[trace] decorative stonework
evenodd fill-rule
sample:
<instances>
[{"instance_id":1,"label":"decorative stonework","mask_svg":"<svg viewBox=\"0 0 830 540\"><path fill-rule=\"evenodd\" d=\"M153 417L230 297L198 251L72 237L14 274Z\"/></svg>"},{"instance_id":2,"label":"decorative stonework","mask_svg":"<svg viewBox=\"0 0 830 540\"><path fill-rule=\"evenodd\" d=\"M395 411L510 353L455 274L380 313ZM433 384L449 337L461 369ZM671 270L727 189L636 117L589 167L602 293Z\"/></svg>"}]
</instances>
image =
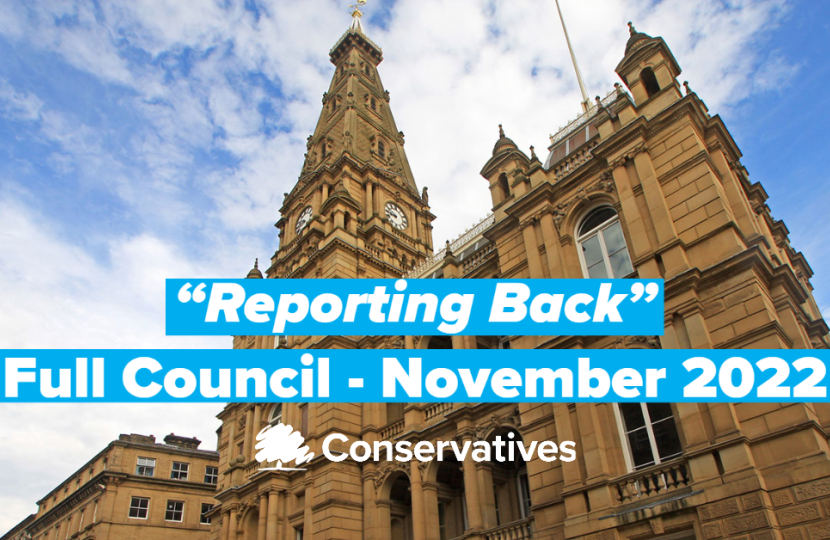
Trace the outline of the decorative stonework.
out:
<instances>
[{"instance_id":1,"label":"decorative stonework","mask_svg":"<svg viewBox=\"0 0 830 540\"><path fill-rule=\"evenodd\" d=\"M703 506L698 509L698 512L702 520L706 521L741 512L736 499L729 499L727 500L718 502Z\"/></svg>"}]
</instances>

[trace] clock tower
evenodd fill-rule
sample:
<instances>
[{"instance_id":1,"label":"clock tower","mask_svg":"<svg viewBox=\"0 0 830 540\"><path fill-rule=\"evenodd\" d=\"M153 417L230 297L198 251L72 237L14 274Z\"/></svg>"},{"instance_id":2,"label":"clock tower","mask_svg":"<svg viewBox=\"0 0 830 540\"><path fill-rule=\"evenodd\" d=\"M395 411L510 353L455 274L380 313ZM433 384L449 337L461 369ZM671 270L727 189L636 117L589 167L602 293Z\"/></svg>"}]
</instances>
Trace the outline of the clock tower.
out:
<instances>
[{"instance_id":1,"label":"clock tower","mask_svg":"<svg viewBox=\"0 0 830 540\"><path fill-rule=\"evenodd\" d=\"M397 278L432 255L432 215L429 210L426 188L419 192L404 150L404 134L397 128L390 107L390 94L384 87L377 69L382 59L382 51L363 31L360 9L355 9L350 27L329 52L335 70L329 89L323 95L321 113L314 133L308 138L305 160L297 184L285 196L278 224L280 244L266 273L268 278Z\"/></svg>"}]
</instances>

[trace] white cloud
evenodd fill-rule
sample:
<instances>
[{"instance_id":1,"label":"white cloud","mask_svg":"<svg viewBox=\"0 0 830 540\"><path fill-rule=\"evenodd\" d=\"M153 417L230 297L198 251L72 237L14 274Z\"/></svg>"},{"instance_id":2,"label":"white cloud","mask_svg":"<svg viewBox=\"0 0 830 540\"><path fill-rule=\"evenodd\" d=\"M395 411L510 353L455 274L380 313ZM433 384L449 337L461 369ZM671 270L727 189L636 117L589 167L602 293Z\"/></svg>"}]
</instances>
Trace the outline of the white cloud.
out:
<instances>
[{"instance_id":1,"label":"white cloud","mask_svg":"<svg viewBox=\"0 0 830 540\"><path fill-rule=\"evenodd\" d=\"M0 81L0 115L39 124L39 137L57 148L47 160L59 174L75 177L81 194L100 191L117 198L129 227L100 227L87 238L69 238L58 218L43 214L39 195L18 178L0 178L0 346L7 348L227 347L228 339L164 337L162 288L164 277L243 276L256 254L266 260L276 247L274 224L283 193L290 190L300 170L307 135L314 129L333 68L326 53L350 23L344 4L334 0L270 1L257 19L238 2L162 0L94 3L46 0L35 3L0 2L0 32L5 39L62 59L106 88L121 91L119 104L129 122L100 129L43 97ZM406 133L407 153L419 186L429 185L437 247L485 215L490 207L489 193L478 171L490 156L500 122L522 150L534 145L543 160L549 134L578 114L581 101L553 2L509 0L397 0L386 31L367 24L367 34L385 49L380 73L390 92L397 126ZM611 90L628 35L625 23L632 19L640 31L664 37L684 70L684 76L715 113L788 80L796 68L760 45L788 5L784 0L669 2L642 0L561 1L591 96ZM0 452L20 475L0 488L0 530L10 527L32 510L34 501L121 432L197 434L212 448L216 406L64 406L60 414L79 418L71 427L55 420L56 407L45 405L3 406ZM38 447L58 441L67 449L62 463L43 471ZM199 153L225 153L233 164L211 169L197 167ZM285 99L273 98L251 75L268 78ZM278 112L279 118L263 118L264 105Z\"/></svg>"}]
</instances>

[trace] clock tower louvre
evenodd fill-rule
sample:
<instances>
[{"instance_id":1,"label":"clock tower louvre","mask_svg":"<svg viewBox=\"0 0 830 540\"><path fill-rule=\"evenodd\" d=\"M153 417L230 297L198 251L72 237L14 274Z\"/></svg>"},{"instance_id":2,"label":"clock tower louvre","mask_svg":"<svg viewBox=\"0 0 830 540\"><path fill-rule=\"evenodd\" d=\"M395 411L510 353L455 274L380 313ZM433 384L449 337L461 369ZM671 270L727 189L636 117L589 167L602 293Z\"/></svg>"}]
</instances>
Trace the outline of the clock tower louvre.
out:
<instances>
[{"instance_id":1,"label":"clock tower louvre","mask_svg":"<svg viewBox=\"0 0 830 540\"><path fill-rule=\"evenodd\" d=\"M355 15L351 26L330 51L330 57L335 69L328 91L323 94L321 113L316 128L307 141L307 151L299 179L291 191L285 195L278 223L280 245L266 274L270 278L396 278L432 256L432 219L425 190L419 192L404 150L404 137L397 127L390 108L390 93L384 89L377 68L383 58L381 49L364 34L359 15Z\"/></svg>"}]
</instances>

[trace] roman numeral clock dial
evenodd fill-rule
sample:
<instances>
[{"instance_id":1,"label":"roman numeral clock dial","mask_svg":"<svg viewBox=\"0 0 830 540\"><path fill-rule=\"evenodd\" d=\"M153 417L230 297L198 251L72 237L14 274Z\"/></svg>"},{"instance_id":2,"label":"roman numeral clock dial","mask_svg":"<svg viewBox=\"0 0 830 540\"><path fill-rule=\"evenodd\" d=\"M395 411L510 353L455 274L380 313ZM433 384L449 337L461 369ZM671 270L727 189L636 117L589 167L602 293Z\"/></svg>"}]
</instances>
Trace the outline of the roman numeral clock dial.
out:
<instances>
[{"instance_id":1,"label":"roman numeral clock dial","mask_svg":"<svg viewBox=\"0 0 830 540\"><path fill-rule=\"evenodd\" d=\"M398 229L402 230L406 228L408 224L408 221L405 214L401 208L392 202L387 202L385 206L385 212L388 219L391 224Z\"/></svg>"},{"instance_id":2,"label":"roman numeral clock dial","mask_svg":"<svg viewBox=\"0 0 830 540\"><path fill-rule=\"evenodd\" d=\"M298 236L306 226L312 219L313 213L311 206L304 209L298 218L295 230Z\"/></svg>"}]
</instances>

